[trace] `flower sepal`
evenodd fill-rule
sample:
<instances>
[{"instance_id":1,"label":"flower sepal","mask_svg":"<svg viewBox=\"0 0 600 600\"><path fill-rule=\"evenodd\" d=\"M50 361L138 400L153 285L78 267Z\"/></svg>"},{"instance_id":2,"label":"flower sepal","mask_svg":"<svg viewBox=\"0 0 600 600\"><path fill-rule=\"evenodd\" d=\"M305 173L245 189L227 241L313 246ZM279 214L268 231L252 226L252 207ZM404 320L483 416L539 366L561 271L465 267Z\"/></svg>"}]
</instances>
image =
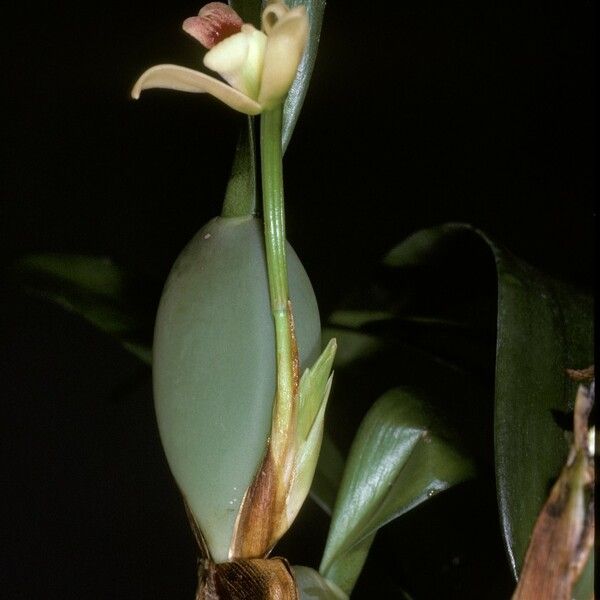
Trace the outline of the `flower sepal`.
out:
<instances>
[{"instance_id":1,"label":"flower sepal","mask_svg":"<svg viewBox=\"0 0 600 600\"><path fill-rule=\"evenodd\" d=\"M135 83L131 93L133 98L138 99L143 90L158 88L197 93L208 93L238 111L250 115L256 115L282 103L296 75L308 38L308 16L304 5L289 9L281 0L267 5L262 14L262 30L258 30L251 24L243 23L237 14L227 4L212 2L205 6L196 17L187 18L182 27L209 50L203 60L205 66L219 74L225 82L196 70L173 64L163 64L152 67L143 73Z\"/></svg>"}]
</instances>

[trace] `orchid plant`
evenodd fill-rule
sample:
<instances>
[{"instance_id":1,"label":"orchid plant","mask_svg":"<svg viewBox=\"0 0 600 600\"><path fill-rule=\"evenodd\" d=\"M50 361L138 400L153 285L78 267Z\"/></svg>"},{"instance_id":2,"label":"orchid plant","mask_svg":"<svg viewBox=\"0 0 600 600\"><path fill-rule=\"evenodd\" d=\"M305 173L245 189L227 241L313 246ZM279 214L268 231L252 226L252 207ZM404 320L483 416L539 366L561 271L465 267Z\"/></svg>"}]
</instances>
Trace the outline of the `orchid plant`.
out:
<instances>
[{"instance_id":1,"label":"orchid plant","mask_svg":"<svg viewBox=\"0 0 600 600\"><path fill-rule=\"evenodd\" d=\"M175 64L159 64L144 71L130 91L135 100L146 90L165 89L210 95L249 117L240 137L221 215L203 226L180 254L164 287L157 312L152 349L135 342L125 328L111 328L110 319L88 299L97 291L83 275L88 268L103 272L119 291L127 276L115 266L89 260L40 256L26 258L19 267L30 276L52 277L80 288L85 300L45 293L119 338L126 348L152 366L156 413L161 440L197 544L199 560L196 600L256 599L347 600L353 593L380 528L446 489L481 476L482 460L462 438L481 434L481 422L469 433L467 419L456 419L456 414L478 414L483 392L463 373L474 370L476 347L455 342L450 361L439 356L445 338L425 335L409 352L397 324L456 326L442 306L440 319L411 315L418 293L396 300L391 289L373 294L361 290L321 326L318 305L308 275L286 238L282 158L308 87L318 45L324 0L298 2L242 0L229 4L210 2L183 22L183 30L206 48L202 64L220 77ZM522 574L515 598L532 600L541 581L549 581L561 598L589 599L593 530L593 429L587 425L593 402L593 370L571 370L570 378L580 384L575 407L575 442L565 444L565 434L551 422L551 412L572 406L574 388L563 369L591 364L590 299L561 289L501 249L483 233L467 225L451 224L415 233L385 256L383 267L390 277L409 282L416 269L424 269L439 286L425 291L442 302L449 293L447 257L456 251L456 240L477 245L494 258L497 269L497 305L494 408L495 462L499 512L509 566L516 580ZM332 518L319 569L290 565L286 557L278 556L278 543L295 521L308 495ZM365 366L394 383L379 399L369 398L345 460L328 417L328 397L342 384L337 415L360 405L356 373L362 382L372 377ZM567 462L550 498L567 493L565 506L544 505L547 481L558 474L566 458ZM394 594L372 585L379 597L410 597L396 585ZM536 354L522 344L524 339L538 340L543 354ZM257 206L256 169L261 174L262 210ZM253 137L260 127L259 161ZM459 254L455 264L467 266L469 257ZM234 10L243 7L248 23ZM199 110L210 110L208 103L199 102Z\"/></svg>"},{"instance_id":2,"label":"orchid plant","mask_svg":"<svg viewBox=\"0 0 600 600\"><path fill-rule=\"evenodd\" d=\"M307 42L309 21L304 5L291 9L282 2L270 2L261 14L262 31L243 21L230 6L215 1L204 6L196 17L186 18L182 27L208 50L203 64L219 74L227 83L197 71L174 65L157 65L144 72L133 87L132 96L138 98L142 90L158 87L198 93L208 92L234 109L249 115L261 114L261 156L264 216L264 242L271 312L275 334L272 340L276 357L275 392L259 397L260 411L272 416L271 429L258 445L259 451L246 473L232 473L221 460L209 465L221 484L231 479L222 501L218 494L195 494L198 481L190 479L190 455L195 449L192 443L181 456L181 439L199 434L203 427L195 422L212 423L221 416L221 406L253 402L238 393L222 394L218 409L212 405L210 395L197 392L207 385L205 380L195 382L190 418L174 421L170 413L180 413L182 404L190 404L190 397L174 394L170 376L173 366L171 355L182 355L173 322L181 319L180 297L189 296L189 290L170 279L165 288L157 320L153 364L157 410L165 450L188 507L191 522L203 559L196 598L237 597L234 592L216 592L221 585L227 587L240 580L247 589L257 585L256 597L297 597L296 579L284 560L267 558L272 548L293 522L310 489L321 445L326 404L332 381L331 371L337 343L332 339L312 368L305 364L299 351L294 311L289 289L283 200L282 155L282 126L283 102L296 75ZM205 485L211 473L194 464L191 474ZM241 441L245 433L229 419L223 428ZM333 582L321 582L332 596L345 597ZM219 455L233 455L228 438L222 438ZM185 260L206 261L202 254L184 250ZM202 233L202 241L218 237L215 224L209 233ZM219 269L230 269L221 251ZM236 221L241 217L223 217L220 224ZM178 368L178 381L189 377ZM252 375L261 379L269 374L263 372ZM200 273L204 286L208 275ZM228 346L223 337L217 345ZM223 514L222 507L229 509L229 516ZM198 297L196 301L203 304L207 299ZM307 328L303 319L297 327Z\"/></svg>"}]
</instances>

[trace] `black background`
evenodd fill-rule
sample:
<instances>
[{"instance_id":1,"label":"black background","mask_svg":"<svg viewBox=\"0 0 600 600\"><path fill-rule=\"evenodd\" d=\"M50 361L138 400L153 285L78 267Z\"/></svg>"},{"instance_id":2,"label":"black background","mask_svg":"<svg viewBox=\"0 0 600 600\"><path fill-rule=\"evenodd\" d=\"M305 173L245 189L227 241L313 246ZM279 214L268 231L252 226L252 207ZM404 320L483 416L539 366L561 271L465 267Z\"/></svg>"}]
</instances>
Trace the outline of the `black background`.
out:
<instances>
[{"instance_id":1,"label":"black background","mask_svg":"<svg viewBox=\"0 0 600 600\"><path fill-rule=\"evenodd\" d=\"M326 10L319 58L301 119L285 159L289 236L311 277L324 317L348 291L368 278L369 269L384 252L416 229L450 220L471 222L532 264L557 277L590 289L593 274L594 18L592 2L579 0L554 6L529 0L521 3L423 2L417 8L404 4L331 2ZM162 61L200 67L199 46L180 31L180 23L200 8L194 2L22 3L6 17L4 75L2 211L0 239L2 267L29 251L50 251L105 255L162 280L178 252L205 220L218 213L241 118L211 98L165 92L147 92L137 104L127 97L133 81L146 67ZM1 291L2 438L5 569L1 586L6 598L191 598L195 584L193 544L157 439L147 372L135 359L72 315L3 284ZM321 543L327 520L308 504L301 525L285 548L291 561L317 566L311 548ZM488 597L483 589L462 590L460 597Z\"/></svg>"}]
</instances>

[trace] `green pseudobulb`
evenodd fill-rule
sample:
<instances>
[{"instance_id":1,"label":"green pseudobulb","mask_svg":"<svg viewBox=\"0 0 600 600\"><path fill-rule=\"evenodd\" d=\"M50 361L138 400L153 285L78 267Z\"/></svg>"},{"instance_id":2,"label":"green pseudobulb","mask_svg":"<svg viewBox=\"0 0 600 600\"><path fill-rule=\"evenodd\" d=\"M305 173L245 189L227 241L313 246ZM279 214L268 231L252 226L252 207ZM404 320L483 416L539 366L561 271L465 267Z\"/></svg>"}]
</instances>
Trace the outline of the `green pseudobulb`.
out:
<instances>
[{"instance_id":1,"label":"green pseudobulb","mask_svg":"<svg viewBox=\"0 0 600 600\"><path fill-rule=\"evenodd\" d=\"M203 227L180 254L167 280L158 310L153 349L153 380L156 412L161 438L171 470L203 534L215 563L226 561L240 504L262 460L270 431L276 378L275 335L270 306L262 220L249 217L215 218ZM313 363L320 351L320 322L316 300L308 277L292 248L287 245L290 296L292 301L302 370Z\"/></svg>"}]
</instances>

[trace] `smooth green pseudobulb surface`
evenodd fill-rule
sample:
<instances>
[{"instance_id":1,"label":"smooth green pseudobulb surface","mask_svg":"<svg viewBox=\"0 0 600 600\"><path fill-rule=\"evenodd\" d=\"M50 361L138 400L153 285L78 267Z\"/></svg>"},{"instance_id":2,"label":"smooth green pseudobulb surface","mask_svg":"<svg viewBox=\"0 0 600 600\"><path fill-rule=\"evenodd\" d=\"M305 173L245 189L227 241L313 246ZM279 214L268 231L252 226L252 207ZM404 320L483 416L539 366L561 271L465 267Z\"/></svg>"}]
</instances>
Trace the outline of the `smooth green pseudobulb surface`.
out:
<instances>
[{"instance_id":1,"label":"smooth green pseudobulb surface","mask_svg":"<svg viewBox=\"0 0 600 600\"><path fill-rule=\"evenodd\" d=\"M153 354L153 376L155 404L160 435L171 470L207 541L213 560L221 562L226 560L239 507L263 457L270 429L275 386L275 339L269 299L262 221L253 217L219 218L211 221L201 229L178 257L165 285L156 320ZM311 365L320 352L320 324L317 303L309 280L293 249L288 245L288 274L302 368Z\"/></svg>"}]
</instances>

